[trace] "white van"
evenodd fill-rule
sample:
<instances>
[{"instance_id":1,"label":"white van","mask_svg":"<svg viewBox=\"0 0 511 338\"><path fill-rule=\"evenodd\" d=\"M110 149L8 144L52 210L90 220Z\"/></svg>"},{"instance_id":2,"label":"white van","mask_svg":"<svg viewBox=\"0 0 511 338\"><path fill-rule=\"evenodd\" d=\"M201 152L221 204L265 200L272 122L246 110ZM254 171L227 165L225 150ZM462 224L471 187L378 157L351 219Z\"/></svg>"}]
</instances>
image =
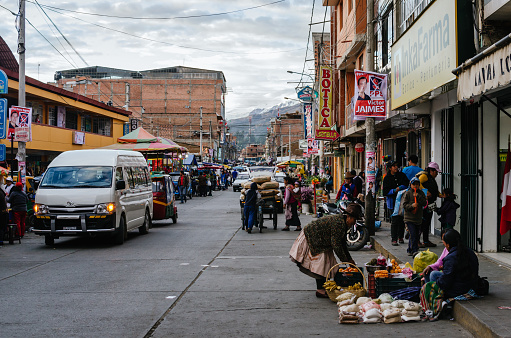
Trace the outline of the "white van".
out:
<instances>
[{"instance_id":1,"label":"white van","mask_svg":"<svg viewBox=\"0 0 511 338\"><path fill-rule=\"evenodd\" d=\"M54 239L63 236L93 236L103 234L113 234L114 242L122 245L127 237L127 232L136 228L143 234L149 231L153 214L153 199L150 173L146 161L141 153L132 151L102 150L78 150L61 153L52 161L38 187L34 208L36 219L34 230L35 234L44 235L46 245L53 245Z\"/></svg>"}]
</instances>

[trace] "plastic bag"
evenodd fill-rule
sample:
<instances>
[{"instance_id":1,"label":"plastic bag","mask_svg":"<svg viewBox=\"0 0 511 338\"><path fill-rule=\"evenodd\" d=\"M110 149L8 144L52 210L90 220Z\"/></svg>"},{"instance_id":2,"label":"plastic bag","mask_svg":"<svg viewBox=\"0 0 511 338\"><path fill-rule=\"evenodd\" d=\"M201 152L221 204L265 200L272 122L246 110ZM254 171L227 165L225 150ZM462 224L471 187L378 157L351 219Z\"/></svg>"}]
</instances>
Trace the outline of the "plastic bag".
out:
<instances>
[{"instance_id":1,"label":"plastic bag","mask_svg":"<svg viewBox=\"0 0 511 338\"><path fill-rule=\"evenodd\" d=\"M372 298L366 297L361 297L357 299L356 303L359 307L360 306L372 300L370 299Z\"/></svg>"},{"instance_id":2,"label":"plastic bag","mask_svg":"<svg viewBox=\"0 0 511 338\"><path fill-rule=\"evenodd\" d=\"M343 311L352 313L356 313L359 312L359 306L355 304L351 304L353 305L349 305L345 307Z\"/></svg>"},{"instance_id":3,"label":"plastic bag","mask_svg":"<svg viewBox=\"0 0 511 338\"><path fill-rule=\"evenodd\" d=\"M380 307L381 311L385 311L389 309L392 309L393 308L391 304L385 303L381 304Z\"/></svg>"},{"instance_id":4,"label":"plastic bag","mask_svg":"<svg viewBox=\"0 0 511 338\"><path fill-rule=\"evenodd\" d=\"M406 190L402 190L397 193L396 199L392 215L390 216L404 216L404 208L401 204L403 195L408 189Z\"/></svg>"},{"instance_id":5,"label":"plastic bag","mask_svg":"<svg viewBox=\"0 0 511 338\"><path fill-rule=\"evenodd\" d=\"M417 273L419 273L423 271L427 266L432 264L436 262L438 258L437 254L436 254L428 249L427 251L422 251L417 254L414 259L413 268Z\"/></svg>"},{"instance_id":6,"label":"plastic bag","mask_svg":"<svg viewBox=\"0 0 511 338\"><path fill-rule=\"evenodd\" d=\"M377 298L380 299L382 303L392 303L394 301L393 297L389 294L387 293L383 293Z\"/></svg>"},{"instance_id":7,"label":"plastic bag","mask_svg":"<svg viewBox=\"0 0 511 338\"><path fill-rule=\"evenodd\" d=\"M340 295L335 299L339 302L341 302L347 300L351 300L351 301L350 305L355 300L353 299L357 297L352 293L350 292L346 292Z\"/></svg>"},{"instance_id":8,"label":"plastic bag","mask_svg":"<svg viewBox=\"0 0 511 338\"><path fill-rule=\"evenodd\" d=\"M400 309L396 308L392 308L388 309L383 312L383 316L386 318L390 318L399 316L400 318L401 314L401 313Z\"/></svg>"},{"instance_id":9,"label":"plastic bag","mask_svg":"<svg viewBox=\"0 0 511 338\"><path fill-rule=\"evenodd\" d=\"M364 304L360 307L362 311L364 313L372 309L377 309L378 311L380 310L380 306L376 303L372 301L371 301Z\"/></svg>"},{"instance_id":10,"label":"plastic bag","mask_svg":"<svg viewBox=\"0 0 511 338\"><path fill-rule=\"evenodd\" d=\"M370 319L371 318L381 318L382 314L381 313L378 309L374 308L372 308L365 312L364 318Z\"/></svg>"}]
</instances>

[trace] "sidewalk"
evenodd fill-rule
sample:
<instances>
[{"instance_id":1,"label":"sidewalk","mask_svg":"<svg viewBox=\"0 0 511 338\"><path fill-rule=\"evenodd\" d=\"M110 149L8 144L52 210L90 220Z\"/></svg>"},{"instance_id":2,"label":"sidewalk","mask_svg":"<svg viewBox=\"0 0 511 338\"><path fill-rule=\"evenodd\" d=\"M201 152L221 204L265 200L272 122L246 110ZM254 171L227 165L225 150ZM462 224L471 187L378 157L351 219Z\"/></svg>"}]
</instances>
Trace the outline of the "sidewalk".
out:
<instances>
[{"instance_id":1,"label":"sidewalk","mask_svg":"<svg viewBox=\"0 0 511 338\"><path fill-rule=\"evenodd\" d=\"M481 299L470 301L456 301L454 307L454 317L457 322L476 337L511 337L511 320L508 319L511 315L511 310L504 310L498 309L498 306L511 306L511 267L495 258L497 254L478 254L479 262L479 276L488 278L490 285L490 294ZM413 266L413 259L406 254L407 243L396 246L391 246L390 231L390 224L382 222L382 227L371 240L375 250L390 258L392 258L401 263L410 262ZM440 238L437 236L430 235L430 240L438 245L436 248L428 248L439 256L444 248ZM507 258L511 258L511 253Z\"/></svg>"}]
</instances>

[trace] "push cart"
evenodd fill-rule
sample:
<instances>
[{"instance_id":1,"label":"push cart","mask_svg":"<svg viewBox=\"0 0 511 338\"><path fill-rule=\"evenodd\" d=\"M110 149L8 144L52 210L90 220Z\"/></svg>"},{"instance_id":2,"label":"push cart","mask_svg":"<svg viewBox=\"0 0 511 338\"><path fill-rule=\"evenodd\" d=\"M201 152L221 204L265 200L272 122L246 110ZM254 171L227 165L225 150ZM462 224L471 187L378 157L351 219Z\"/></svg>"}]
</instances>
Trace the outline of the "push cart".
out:
<instances>
[{"instance_id":1,"label":"push cart","mask_svg":"<svg viewBox=\"0 0 511 338\"><path fill-rule=\"evenodd\" d=\"M265 217L264 214L269 216L265 218L273 221L273 227L275 231L277 228L277 217L278 205L276 198L272 196L260 198L257 203L257 208L256 221L254 225L259 228L259 232L261 233L264 227L263 226ZM244 201L240 201L242 230L245 230L244 203Z\"/></svg>"}]
</instances>

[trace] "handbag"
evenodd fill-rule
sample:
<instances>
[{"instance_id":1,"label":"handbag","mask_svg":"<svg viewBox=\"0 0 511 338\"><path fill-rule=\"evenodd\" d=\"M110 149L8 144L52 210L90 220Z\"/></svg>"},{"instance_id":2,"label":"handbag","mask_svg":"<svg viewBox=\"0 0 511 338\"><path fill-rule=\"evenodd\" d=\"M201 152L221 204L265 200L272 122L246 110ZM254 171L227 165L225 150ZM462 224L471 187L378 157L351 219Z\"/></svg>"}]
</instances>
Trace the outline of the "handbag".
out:
<instances>
[{"instance_id":1,"label":"handbag","mask_svg":"<svg viewBox=\"0 0 511 338\"><path fill-rule=\"evenodd\" d=\"M210 180L207 181L207 186L211 186L212 184Z\"/></svg>"},{"instance_id":2,"label":"handbag","mask_svg":"<svg viewBox=\"0 0 511 338\"><path fill-rule=\"evenodd\" d=\"M489 283L487 279L487 277L478 277L477 285L476 290L475 289L477 295L481 296L488 295L489 291Z\"/></svg>"}]
</instances>

